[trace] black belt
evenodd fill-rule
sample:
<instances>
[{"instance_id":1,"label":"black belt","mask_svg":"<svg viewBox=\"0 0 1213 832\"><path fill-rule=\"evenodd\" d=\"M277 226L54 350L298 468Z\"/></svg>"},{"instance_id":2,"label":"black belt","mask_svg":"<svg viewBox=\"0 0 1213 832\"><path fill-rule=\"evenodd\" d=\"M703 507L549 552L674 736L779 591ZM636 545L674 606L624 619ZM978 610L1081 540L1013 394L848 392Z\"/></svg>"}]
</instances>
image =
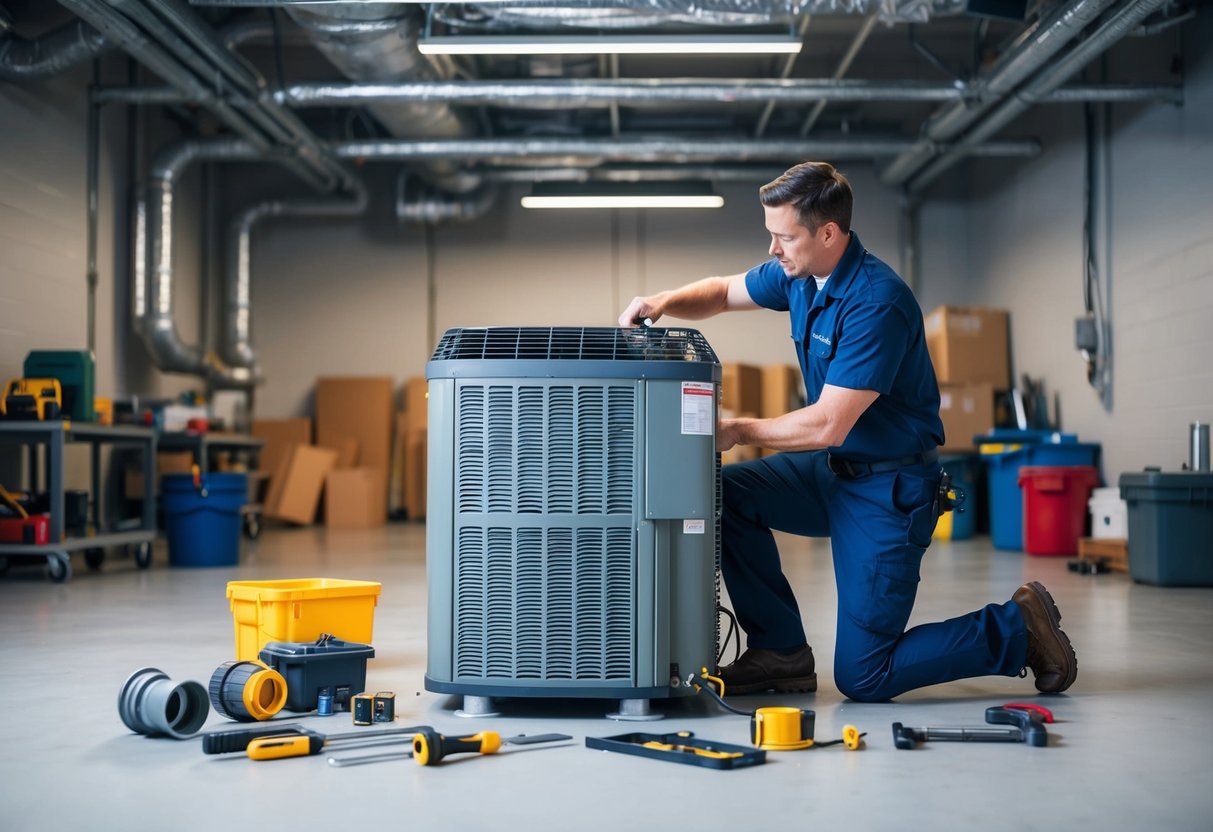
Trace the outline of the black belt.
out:
<instances>
[{"instance_id":1,"label":"black belt","mask_svg":"<svg viewBox=\"0 0 1213 832\"><path fill-rule=\"evenodd\" d=\"M907 456L892 460L872 462L860 462L844 459L829 453L827 459L829 469L838 476L844 479L853 479L871 474L895 471L909 466L930 464L936 462L939 457L937 450Z\"/></svg>"}]
</instances>

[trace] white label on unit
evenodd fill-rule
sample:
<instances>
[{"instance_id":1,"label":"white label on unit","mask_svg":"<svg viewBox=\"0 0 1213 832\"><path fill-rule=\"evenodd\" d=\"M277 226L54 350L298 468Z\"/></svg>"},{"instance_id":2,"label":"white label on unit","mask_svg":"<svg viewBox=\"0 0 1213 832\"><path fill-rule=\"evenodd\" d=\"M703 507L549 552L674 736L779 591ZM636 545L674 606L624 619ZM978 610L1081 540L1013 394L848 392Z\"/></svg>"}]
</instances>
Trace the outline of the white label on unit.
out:
<instances>
[{"instance_id":1,"label":"white label on unit","mask_svg":"<svg viewBox=\"0 0 1213 832\"><path fill-rule=\"evenodd\" d=\"M684 519L683 524L683 534L694 534L701 535L705 534L705 519Z\"/></svg>"},{"instance_id":2,"label":"white label on unit","mask_svg":"<svg viewBox=\"0 0 1213 832\"><path fill-rule=\"evenodd\" d=\"M713 422L715 387L712 383L692 382L682 382L681 409L681 434L686 435L712 435L714 426Z\"/></svg>"}]
</instances>

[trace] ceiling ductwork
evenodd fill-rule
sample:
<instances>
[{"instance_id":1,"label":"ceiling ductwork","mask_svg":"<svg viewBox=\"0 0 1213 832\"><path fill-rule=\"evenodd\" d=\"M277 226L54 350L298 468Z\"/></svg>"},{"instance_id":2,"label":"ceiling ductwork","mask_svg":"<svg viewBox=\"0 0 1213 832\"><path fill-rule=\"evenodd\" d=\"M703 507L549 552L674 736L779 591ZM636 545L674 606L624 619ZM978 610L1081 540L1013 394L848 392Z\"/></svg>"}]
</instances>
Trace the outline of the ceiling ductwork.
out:
<instances>
[{"instance_id":1,"label":"ceiling ductwork","mask_svg":"<svg viewBox=\"0 0 1213 832\"><path fill-rule=\"evenodd\" d=\"M229 225L224 278L224 335L222 349L223 358L232 367L247 371L254 383L262 378L252 345L251 334L252 311L251 306L251 244L253 230L266 220L273 218L351 218L361 216L366 210L368 198L365 188L359 187L347 198L317 199L271 200L254 205L240 212Z\"/></svg>"},{"instance_id":2,"label":"ceiling ductwork","mask_svg":"<svg viewBox=\"0 0 1213 832\"><path fill-rule=\"evenodd\" d=\"M293 6L288 8L289 15L306 33L317 49L346 77L356 82L445 81L453 75L452 67L431 62L416 49L424 16L416 6L385 3L363 3L350 5ZM445 103L402 103L375 104L367 109L393 136L415 138L454 138L474 135L473 120ZM456 165L436 165L423 172L428 180L444 190L457 191L475 188L479 183L458 174Z\"/></svg>"},{"instance_id":3,"label":"ceiling ductwork","mask_svg":"<svg viewBox=\"0 0 1213 832\"><path fill-rule=\"evenodd\" d=\"M11 21L0 7L0 81L24 81L48 78L110 50L111 45L102 34L82 20L76 20L37 38L27 39L18 36L11 28Z\"/></svg>"}]
</instances>

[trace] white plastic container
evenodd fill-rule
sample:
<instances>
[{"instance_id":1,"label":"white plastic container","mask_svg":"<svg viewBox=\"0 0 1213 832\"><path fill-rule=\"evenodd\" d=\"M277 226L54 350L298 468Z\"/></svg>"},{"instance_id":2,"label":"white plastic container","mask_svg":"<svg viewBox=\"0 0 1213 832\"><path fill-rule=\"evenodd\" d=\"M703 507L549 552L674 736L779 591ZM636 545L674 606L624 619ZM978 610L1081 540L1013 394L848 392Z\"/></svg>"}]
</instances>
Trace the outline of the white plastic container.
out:
<instances>
[{"instance_id":1,"label":"white plastic container","mask_svg":"<svg viewBox=\"0 0 1213 832\"><path fill-rule=\"evenodd\" d=\"M1088 501L1091 517L1091 536L1096 539L1128 539L1127 504L1120 496L1120 489L1117 487L1095 488Z\"/></svg>"}]
</instances>

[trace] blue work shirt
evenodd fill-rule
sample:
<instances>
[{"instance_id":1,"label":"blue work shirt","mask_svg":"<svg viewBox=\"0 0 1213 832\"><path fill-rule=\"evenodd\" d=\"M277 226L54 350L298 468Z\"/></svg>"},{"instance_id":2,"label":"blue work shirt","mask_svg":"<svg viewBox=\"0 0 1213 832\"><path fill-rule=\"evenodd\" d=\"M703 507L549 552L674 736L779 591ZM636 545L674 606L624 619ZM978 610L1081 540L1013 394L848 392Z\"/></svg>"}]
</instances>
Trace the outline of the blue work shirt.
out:
<instances>
[{"instance_id":1,"label":"blue work shirt","mask_svg":"<svg viewBox=\"0 0 1213 832\"><path fill-rule=\"evenodd\" d=\"M841 446L829 448L840 457L861 462L892 460L932 450L943 444L944 434L939 414L940 394L926 345L922 312L908 285L886 264L868 252L852 230L848 248L820 292L812 278L789 278L775 257L747 272L745 280L749 296L762 307L790 312L791 330L810 405L817 401L825 384L857 390L873 390L880 394L858 420Z\"/></svg>"}]
</instances>

